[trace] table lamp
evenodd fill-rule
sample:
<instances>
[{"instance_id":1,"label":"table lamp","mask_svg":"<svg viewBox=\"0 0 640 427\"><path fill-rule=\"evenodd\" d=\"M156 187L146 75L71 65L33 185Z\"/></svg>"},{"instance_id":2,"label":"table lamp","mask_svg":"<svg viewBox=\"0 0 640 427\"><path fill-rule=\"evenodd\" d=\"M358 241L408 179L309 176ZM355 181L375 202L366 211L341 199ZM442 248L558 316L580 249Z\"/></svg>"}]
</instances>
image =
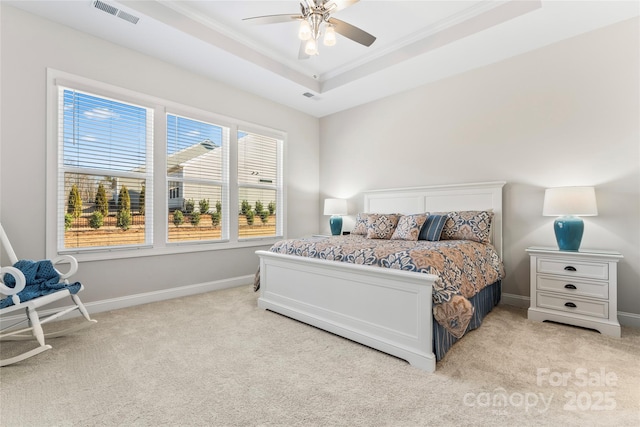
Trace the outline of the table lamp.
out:
<instances>
[{"instance_id":1,"label":"table lamp","mask_svg":"<svg viewBox=\"0 0 640 427\"><path fill-rule=\"evenodd\" d=\"M341 233L343 220L341 215L345 215L348 213L347 206L347 200L343 199L325 199L324 206L324 215L331 215L329 222L331 230L332 235L340 235Z\"/></svg>"},{"instance_id":2,"label":"table lamp","mask_svg":"<svg viewBox=\"0 0 640 427\"><path fill-rule=\"evenodd\" d=\"M578 251L581 243L584 229L584 223L580 216L597 216L597 206L596 202L595 191L593 187L559 187L546 189L545 194L543 208L543 216L559 216L554 222L554 231L559 249L563 251Z\"/></svg>"}]
</instances>

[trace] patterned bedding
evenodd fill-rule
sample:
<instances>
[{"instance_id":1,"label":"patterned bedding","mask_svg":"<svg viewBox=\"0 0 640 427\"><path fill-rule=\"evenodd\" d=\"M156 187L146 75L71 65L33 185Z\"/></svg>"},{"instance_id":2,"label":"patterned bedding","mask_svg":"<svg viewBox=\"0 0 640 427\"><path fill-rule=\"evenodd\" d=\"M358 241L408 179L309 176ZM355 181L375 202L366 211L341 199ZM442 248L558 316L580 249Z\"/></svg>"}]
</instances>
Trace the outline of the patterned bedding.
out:
<instances>
[{"instance_id":1,"label":"patterned bedding","mask_svg":"<svg viewBox=\"0 0 640 427\"><path fill-rule=\"evenodd\" d=\"M317 237L279 241L270 248L272 252L366 265L432 274L438 276L433 289L433 314L437 322L458 339L464 334L475 310L469 299L486 287L504 278L504 267L494 247L489 244L465 240L415 241L370 239L360 235L346 235L348 236Z\"/></svg>"}]
</instances>

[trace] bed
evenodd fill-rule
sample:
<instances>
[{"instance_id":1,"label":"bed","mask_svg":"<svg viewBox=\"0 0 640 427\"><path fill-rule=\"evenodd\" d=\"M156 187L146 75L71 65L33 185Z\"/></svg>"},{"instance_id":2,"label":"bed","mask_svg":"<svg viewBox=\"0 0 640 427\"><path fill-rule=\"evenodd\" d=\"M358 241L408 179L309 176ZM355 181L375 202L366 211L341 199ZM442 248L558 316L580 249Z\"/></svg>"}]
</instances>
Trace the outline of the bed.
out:
<instances>
[{"instance_id":1,"label":"bed","mask_svg":"<svg viewBox=\"0 0 640 427\"><path fill-rule=\"evenodd\" d=\"M452 334L433 318L439 307L437 296L443 287L440 274L429 274L429 270L407 271L393 265L383 268L378 265L367 265L330 259L305 256L304 252L314 245L325 248L330 238L349 246L359 236L342 236L334 238L317 236L297 241L280 241L268 251L256 251L260 259L258 306L303 322L408 361L412 365L430 372L435 371L436 363L463 334L479 326L483 318L499 300L501 282L505 272L494 282L486 285L469 300L473 307L473 313L462 334ZM430 212L443 214L476 211L491 214L491 222L484 243L495 255L502 266L502 191L505 181L378 190L364 193L362 212L406 215ZM452 246L455 242L451 241L439 246ZM404 242L395 242L396 246L403 246Z\"/></svg>"}]
</instances>

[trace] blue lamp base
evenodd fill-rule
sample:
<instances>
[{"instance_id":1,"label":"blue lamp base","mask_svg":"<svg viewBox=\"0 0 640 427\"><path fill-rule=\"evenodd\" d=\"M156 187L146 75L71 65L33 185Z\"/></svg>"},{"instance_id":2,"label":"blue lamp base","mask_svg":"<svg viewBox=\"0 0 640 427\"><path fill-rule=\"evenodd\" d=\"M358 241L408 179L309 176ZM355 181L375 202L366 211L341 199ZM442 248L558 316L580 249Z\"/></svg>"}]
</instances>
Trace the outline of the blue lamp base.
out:
<instances>
[{"instance_id":1,"label":"blue lamp base","mask_svg":"<svg viewBox=\"0 0 640 427\"><path fill-rule=\"evenodd\" d=\"M341 234L343 221L341 216L331 216L329 222L332 235L336 236Z\"/></svg>"},{"instance_id":2,"label":"blue lamp base","mask_svg":"<svg viewBox=\"0 0 640 427\"><path fill-rule=\"evenodd\" d=\"M566 216L557 218L554 222L554 229L557 242L559 249L565 251L578 251L580 246L584 228L584 224L582 219L574 216Z\"/></svg>"}]
</instances>

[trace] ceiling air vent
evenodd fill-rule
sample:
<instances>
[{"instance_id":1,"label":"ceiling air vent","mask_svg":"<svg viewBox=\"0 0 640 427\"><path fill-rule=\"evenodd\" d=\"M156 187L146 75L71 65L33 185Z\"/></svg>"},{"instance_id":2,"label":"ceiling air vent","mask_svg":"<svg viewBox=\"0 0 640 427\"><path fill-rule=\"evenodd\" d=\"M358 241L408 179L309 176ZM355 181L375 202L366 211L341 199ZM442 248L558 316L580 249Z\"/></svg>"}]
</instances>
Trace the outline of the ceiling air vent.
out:
<instances>
[{"instance_id":1,"label":"ceiling air vent","mask_svg":"<svg viewBox=\"0 0 640 427\"><path fill-rule=\"evenodd\" d=\"M315 95L309 92L305 92L304 94L303 92L303 96L308 97L306 98L311 98L315 96Z\"/></svg>"},{"instance_id":2,"label":"ceiling air vent","mask_svg":"<svg viewBox=\"0 0 640 427\"><path fill-rule=\"evenodd\" d=\"M137 24L139 17L137 17L121 10L120 10L117 16L120 18L125 20L134 24Z\"/></svg>"},{"instance_id":3,"label":"ceiling air vent","mask_svg":"<svg viewBox=\"0 0 640 427\"><path fill-rule=\"evenodd\" d=\"M96 8L112 15L116 16L118 9L114 7L99 0L95 0L93 4L95 8Z\"/></svg>"},{"instance_id":4,"label":"ceiling air vent","mask_svg":"<svg viewBox=\"0 0 640 427\"><path fill-rule=\"evenodd\" d=\"M94 0L93 5L95 8L110 14L111 15L116 16L124 20L134 24L137 24L140 18L117 8L102 1L98 0Z\"/></svg>"}]
</instances>

